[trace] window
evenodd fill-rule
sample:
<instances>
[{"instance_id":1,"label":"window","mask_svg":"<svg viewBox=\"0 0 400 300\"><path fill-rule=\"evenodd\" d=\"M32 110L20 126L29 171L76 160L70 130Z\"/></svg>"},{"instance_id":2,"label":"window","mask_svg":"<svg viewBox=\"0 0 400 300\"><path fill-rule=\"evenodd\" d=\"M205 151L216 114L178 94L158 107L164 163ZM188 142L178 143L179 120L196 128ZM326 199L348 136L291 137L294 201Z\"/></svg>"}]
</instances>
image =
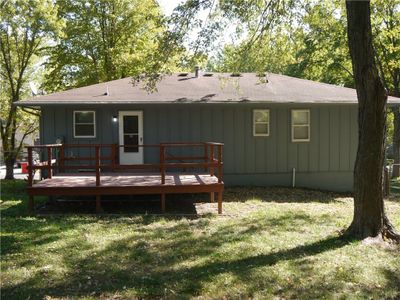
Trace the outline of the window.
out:
<instances>
[{"instance_id":1,"label":"window","mask_svg":"<svg viewBox=\"0 0 400 300\"><path fill-rule=\"evenodd\" d=\"M253 136L269 136L269 110L263 109L255 109L257 110L253 110Z\"/></svg>"},{"instance_id":2,"label":"window","mask_svg":"<svg viewBox=\"0 0 400 300\"><path fill-rule=\"evenodd\" d=\"M73 117L74 125L74 137L77 138L93 138L96 136L95 121L95 112L93 111L74 111Z\"/></svg>"},{"instance_id":3,"label":"window","mask_svg":"<svg viewBox=\"0 0 400 300\"><path fill-rule=\"evenodd\" d=\"M292 142L309 142L310 140L310 110L292 110Z\"/></svg>"}]
</instances>

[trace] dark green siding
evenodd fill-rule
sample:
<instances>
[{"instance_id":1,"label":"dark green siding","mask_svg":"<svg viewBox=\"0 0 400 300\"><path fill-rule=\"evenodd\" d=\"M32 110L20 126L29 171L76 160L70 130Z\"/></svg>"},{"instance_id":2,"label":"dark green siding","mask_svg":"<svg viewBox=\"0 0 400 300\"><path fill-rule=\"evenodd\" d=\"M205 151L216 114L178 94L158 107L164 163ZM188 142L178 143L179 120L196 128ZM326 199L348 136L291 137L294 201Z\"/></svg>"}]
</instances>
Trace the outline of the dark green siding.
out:
<instances>
[{"instance_id":1,"label":"dark green siding","mask_svg":"<svg viewBox=\"0 0 400 300\"><path fill-rule=\"evenodd\" d=\"M118 143L118 124L112 122L112 116L123 110L143 110L144 143L149 144L172 141L216 141L225 143L224 150L224 177L226 185L292 185L292 169L296 167L296 186L334 190L352 190L352 175L357 146L357 105L305 104L258 104L240 103L224 104L194 103L184 104L111 105L83 106L51 106L42 108L42 143L54 143L57 137L62 137L65 143ZM96 111L96 139L73 139L72 111L89 109ZM291 109L311 109L311 142L291 142ZM270 137L253 137L252 110L256 108L265 108L270 110ZM154 149L145 151L145 163L158 161L158 152ZM84 149L77 153L67 153L67 155L80 155Z\"/></svg>"}]
</instances>

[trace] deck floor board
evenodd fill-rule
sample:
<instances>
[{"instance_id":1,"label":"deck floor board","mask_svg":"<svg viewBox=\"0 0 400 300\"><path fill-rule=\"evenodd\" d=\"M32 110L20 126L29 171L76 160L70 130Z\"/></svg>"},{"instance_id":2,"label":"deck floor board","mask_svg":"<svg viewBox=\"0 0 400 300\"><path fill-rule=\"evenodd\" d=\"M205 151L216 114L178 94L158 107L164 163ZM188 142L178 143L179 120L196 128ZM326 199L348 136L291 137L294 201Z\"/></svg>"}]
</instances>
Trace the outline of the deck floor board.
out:
<instances>
[{"instance_id":1,"label":"deck floor board","mask_svg":"<svg viewBox=\"0 0 400 300\"><path fill-rule=\"evenodd\" d=\"M165 184L161 185L161 175L156 173L101 173L101 187L129 187L144 186L148 187L169 186L188 186L209 185L218 184L218 177L207 174L167 173L165 177ZM95 174L75 173L65 173L54 176L50 179L46 179L34 184L33 188L68 188L91 187L96 187L96 179Z\"/></svg>"}]
</instances>

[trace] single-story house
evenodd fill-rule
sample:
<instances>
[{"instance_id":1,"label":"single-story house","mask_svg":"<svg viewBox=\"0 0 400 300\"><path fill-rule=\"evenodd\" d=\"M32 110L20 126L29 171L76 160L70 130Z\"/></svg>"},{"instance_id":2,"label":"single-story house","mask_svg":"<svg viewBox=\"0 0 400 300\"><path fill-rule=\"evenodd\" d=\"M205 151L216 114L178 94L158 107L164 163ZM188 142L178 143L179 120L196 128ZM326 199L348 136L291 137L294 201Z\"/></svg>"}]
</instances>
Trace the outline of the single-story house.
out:
<instances>
[{"instance_id":1,"label":"single-story house","mask_svg":"<svg viewBox=\"0 0 400 300\"><path fill-rule=\"evenodd\" d=\"M41 96L18 104L41 109L40 134L42 144L53 144L57 142L68 144L104 144L117 143L121 145L156 144L163 142L187 142L212 141L224 143L223 156L224 165L223 176L225 185L284 186L295 186L336 191L351 191L353 184L353 170L358 143L357 106L357 94L353 89L280 75L247 73L238 74L204 73L168 74L159 81L154 92L148 92L142 83L133 84L131 77ZM119 164L155 163L159 158L158 153L146 148L128 148L120 147ZM390 105L400 104L400 99L389 97ZM77 155L71 151L68 156Z\"/></svg>"}]
</instances>

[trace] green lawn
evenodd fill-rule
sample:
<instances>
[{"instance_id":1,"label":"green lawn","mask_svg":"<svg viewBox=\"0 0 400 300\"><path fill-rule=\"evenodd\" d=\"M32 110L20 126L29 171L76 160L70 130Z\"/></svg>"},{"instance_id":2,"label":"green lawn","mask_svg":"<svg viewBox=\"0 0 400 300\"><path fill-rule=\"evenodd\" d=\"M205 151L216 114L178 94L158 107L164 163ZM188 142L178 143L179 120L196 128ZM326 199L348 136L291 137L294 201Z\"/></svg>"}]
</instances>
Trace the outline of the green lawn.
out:
<instances>
[{"instance_id":1,"label":"green lawn","mask_svg":"<svg viewBox=\"0 0 400 300\"><path fill-rule=\"evenodd\" d=\"M352 200L342 195L312 191L271 188L229 188L224 196L224 216L205 214L199 217L171 217L147 216L95 217L91 216L31 217L26 214L26 199L23 182L3 182L2 190L1 265L1 279L2 299L81 298L85 299L166 298L274 298L396 298L400 297L400 251L398 247L367 246L359 242L337 238L339 232L349 224L352 214ZM392 198L387 204L388 214L395 225L400 229L400 199Z\"/></svg>"}]
</instances>

